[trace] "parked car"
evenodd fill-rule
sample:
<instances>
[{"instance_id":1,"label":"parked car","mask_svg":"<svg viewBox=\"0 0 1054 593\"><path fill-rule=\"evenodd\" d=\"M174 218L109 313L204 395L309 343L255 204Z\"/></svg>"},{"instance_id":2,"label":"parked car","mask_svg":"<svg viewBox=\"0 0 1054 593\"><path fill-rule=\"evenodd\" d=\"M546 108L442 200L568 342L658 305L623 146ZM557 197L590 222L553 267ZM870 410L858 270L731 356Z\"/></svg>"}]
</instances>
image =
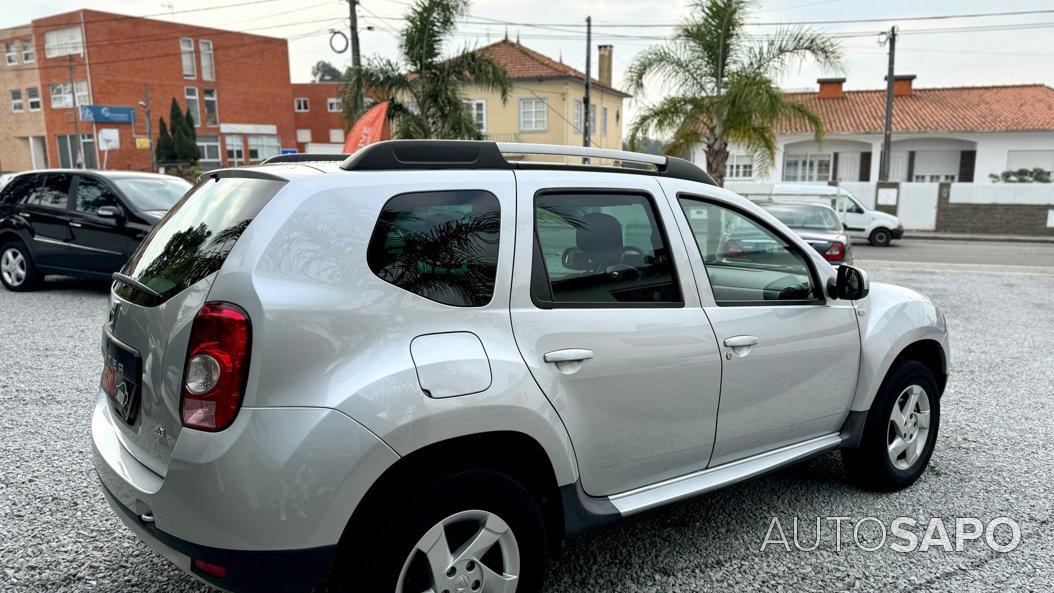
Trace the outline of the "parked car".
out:
<instances>
[{"instance_id":1,"label":"parked car","mask_svg":"<svg viewBox=\"0 0 1054 593\"><path fill-rule=\"evenodd\" d=\"M0 192L0 279L7 289L17 291L31 290L40 285L46 273L92 278L108 278L124 265L146 235L168 210L192 185L178 177L144 173L56 169L33 171L16 175Z\"/></svg>"},{"instance_id":2,"label":"parked car","mask_svg":"<svg viewBox=\"0 0 1054 593\"><path fill-rule=\"evenodd\" d=\"M817 201L829 204L837 213L850 237L865 240L873 245L888 246L892 240L902 239L904 232L903 226L897 217L891 214L867 208L850 193L840 186L816 185L807 185L792 183L781 183L774 186L768 199L776 202Z\"/></svg>"},{"instance_id":3,"label":"parked car","mask_svg":"<svg viewBox=\"0 0 1054 593\"><path fill-rule=\"evenodd\" d=\"M823 204L795 203L759 203L760 206L794 231L809 244L829 262L833 265L852 264L852 244L835 211L830 207Z\"/></svg>"},{"instance_id":4,"label":"parked car","mask_svg":"<svg viewBox=\"0 0 1054 593\"><path fill-rule=\"evenodd\" d=\"M920 477L935 446L949 351L945 318L929 299L909 289L869 282L863 270L833 266L778 219L748 200L716 186L705 171L676 158L577 147L449 141L394 141L369 145L344 161L303 164L304 156L277 157L260 166L213 171L170 213L116 278L104 333L104 370L91 425L95 466L109 504L132 531L183 569L213 585L232 591L308 591L319 580L348 591L539 591L546 564L563 536L734 483L819 453L841 448L852 479L868 488L896 491ZM732 260L720 256L722 232L734 223L752 225L773 237L768 249ZM507 155L549 154L633 162L650 170L509 161Z\"/></svg>"}]
</instances>

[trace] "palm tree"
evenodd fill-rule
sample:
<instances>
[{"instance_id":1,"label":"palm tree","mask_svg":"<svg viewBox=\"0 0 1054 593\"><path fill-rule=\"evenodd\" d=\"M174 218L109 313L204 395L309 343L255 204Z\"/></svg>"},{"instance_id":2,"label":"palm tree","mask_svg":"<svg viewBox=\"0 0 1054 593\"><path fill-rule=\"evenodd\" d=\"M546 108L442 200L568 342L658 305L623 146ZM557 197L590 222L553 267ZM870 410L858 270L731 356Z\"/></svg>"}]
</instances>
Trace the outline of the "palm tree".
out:
<instances>
[{"instance_id":1,"label":"palm tree","mask_svg":"<svg viewBox=\"0 0 1054 593\"><path fill-rule=\"evenodd\" d=\"M406 17L407 23L400 36L399 46L401 57L398 61L377 57L369 58L359 72L350 71L343 93L346 119L353 124L367 105L356 108L354 98L356 94L390 102L393 136L399 138L476 139L480 137L472 116L462 103L461 89L466 85L475 84L487 90L497 91L504 103L514 85L505 68L484 53L463 48L453 56L443 57L444 45L455 29L457 20L468 15L469 0L417 0Z\"/></svg>"},{"instance_id":2,"label":"palm tree","mask_svg":"<svg viewBox=\"0 0 1054 593\"><path fill-rule=\"evenodd\" d=\"M631 145L652 132L669 138L665 148L666 153L686 155L695 144L704 143L708 171L722 186L730 141L746 148L763 169L771 165L775 157L775 127L783 119L802 119L810 125L818 142L823 138L823 124L819 116L807 106L788 98L774 82L784 68L810 58L827 69L842 69L841 46L833 39L805 28L785 28L765 37L764 41L751 38L744 29L753 0L695 0L690 18L678 26L671 40L663 45L649 47L638 55L627 71L626 80L630 93L638 93L658 82L673 93L652 105L645 105L631 128Z\"/></svg>"}]
</instances>

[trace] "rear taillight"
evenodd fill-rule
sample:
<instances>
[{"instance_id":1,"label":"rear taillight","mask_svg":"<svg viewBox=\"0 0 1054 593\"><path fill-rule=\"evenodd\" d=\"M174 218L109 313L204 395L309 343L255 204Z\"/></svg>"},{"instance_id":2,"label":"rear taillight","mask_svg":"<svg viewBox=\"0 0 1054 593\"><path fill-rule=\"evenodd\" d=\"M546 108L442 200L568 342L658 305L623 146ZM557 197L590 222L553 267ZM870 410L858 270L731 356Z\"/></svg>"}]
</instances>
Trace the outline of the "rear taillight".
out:
<instances>
[{"instance_id":1,"label":"rear taillight","mask_svg":"<svg viewBox=\"0 0 1054 593\"><path fill-rule=\"evenodd\" d=\"M839 242L833 242L831 245L823 255L824 258L829 261L839 261L843 259L845 253L843 244Z\"/></svg>"},{"instance_id":2,"label":"rear taillight","mask_svg":"<svg viewBox=\"0 0 1054 593\"><path fill-rule=\"evenodd\" d=\"M184 368L181 410L182 423L185 427L208 431L221 431L232 423L241 405L248 373L251 344L251 330L249 317L245 311L236 305L223 302L210 302L201 307L194 320Z\"/></svg>"}]
</instances>

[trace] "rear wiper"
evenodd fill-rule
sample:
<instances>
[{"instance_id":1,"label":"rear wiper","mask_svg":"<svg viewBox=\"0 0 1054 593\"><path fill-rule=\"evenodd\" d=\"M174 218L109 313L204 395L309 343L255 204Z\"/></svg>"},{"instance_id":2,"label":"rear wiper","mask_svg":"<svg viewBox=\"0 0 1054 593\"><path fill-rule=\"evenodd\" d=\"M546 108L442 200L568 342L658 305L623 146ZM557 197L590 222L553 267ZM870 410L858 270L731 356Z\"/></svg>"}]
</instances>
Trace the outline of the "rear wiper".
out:
<instances>
[{"instance_id":1,"label":"rear wiper","mask_svg":"<svg viewBox=\"0 0 1054 593\"><path fill-rule=\"evenodd\" d=\"M113 280L129 286L156 298L161 298L160 294L145 284L127 275L117 272L112 274Z\"/></svg>"}]
</instances>

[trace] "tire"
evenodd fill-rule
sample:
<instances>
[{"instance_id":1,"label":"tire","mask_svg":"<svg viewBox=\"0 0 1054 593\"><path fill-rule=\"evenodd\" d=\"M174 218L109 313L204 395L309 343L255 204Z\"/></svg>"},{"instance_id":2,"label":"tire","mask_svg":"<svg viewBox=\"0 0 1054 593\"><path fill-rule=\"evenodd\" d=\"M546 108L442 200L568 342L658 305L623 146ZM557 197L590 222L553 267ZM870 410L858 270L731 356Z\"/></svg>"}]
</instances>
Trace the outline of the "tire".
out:
<instances>
[{"instance_id":1,"label":"tire","mask_svg":"<svg viewBox=\"0 0 1054 593\"><path fill-rule=\"evenodd\" d=\"M908 360L902 362L888 374L873 402L859 448L842 450L843 459L851 481L864 489L878 491L896 491L912 485L926 468L933 452L939 431L940 405L937 383L931 371L925 366L915 361ZM905 412L903 423L898 426L893 417L894 405L900 412ZM907 405L913 395L919 402L907 412ZM928 423L921 411L928 408ZM906 448L899 453L894 452L906 443ZM895 453L899 458L894 461Z\"/></svg>"},{"instance_id":2,"label":"tire","mask_svg":"<svg viewBox=\"0 0 1054 593\"><path fill-rule=\"evenodd\" d=\"M890 245L892 238L892 234L890 230L883 227L880 227L873 230L869 236L869 241L872 245L884 247Z\"/></svg>"},{"instance_id":3,"label":"tire","mask_svg":"<svg viewBox=\"0 0 1054 593\"><path fill-rule=\"evenodd\" d=\"M0 249L0 282L9 290L19 292L31 291L39 287L42 280L42 275L36 267L26 246L21 241L15 241L4 244Z\"/></svg>"},{"instance_id":4,"label":"tire","mask_svg":"<svg viewBox=\"0 0 1054 593\"><path fill-rule=\"evenodd\" d=\"M365 516L370 518L356 525L359 531L346 534L333 569L331 589L348 592L367 591L381 593L411 591L418 593L431 587L438 593L475 592L494 590L521 593L535 593L540 590L548 557L546 528L540 506L522 485L510 476L491 470L467 470L440 477L421 489L410 484L401 495L380 497L384 499L366 510ZM453 557L479 535L503 534L482 554L470 554L447 570L433 568L422 548L430 548L423 541L437 542L435 534L444 531ZM492 588L499 577L516 576L514 588ZM437 527L452 518L447 529ZM508 552L515 555L515 562L503 555Z\"/></svg>"}]
</instances>

